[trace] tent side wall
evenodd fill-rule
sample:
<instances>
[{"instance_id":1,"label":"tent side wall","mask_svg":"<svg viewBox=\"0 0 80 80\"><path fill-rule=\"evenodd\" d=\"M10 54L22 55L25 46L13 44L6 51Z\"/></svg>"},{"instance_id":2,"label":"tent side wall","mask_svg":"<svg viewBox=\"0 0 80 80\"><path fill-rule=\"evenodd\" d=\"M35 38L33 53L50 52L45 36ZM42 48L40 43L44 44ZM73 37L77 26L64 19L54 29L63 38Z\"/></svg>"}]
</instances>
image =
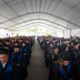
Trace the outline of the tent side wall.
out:
<instances>
[{"instance_id":1,"label":"tent side wall","mask_svg":"<svg viewBox=\"0 0 80 80\"><path fill-rule=\"evenodd\" d=\"M71 31L71 35L74 36L80 37L80 29L74 29Z\"/></svg>"},{"instance_id":2,"label":"tent side wall","mask_svg":"<svg viewBox=\"0 0 80 80\"><path fill-rule=\"evenodd\" d=\"M0 29L0 38L12 37L12 32L5 29Z\"/></svg>"},{"instance_id":3,"label":"tent side wall","mask_svg":"<svg viewBox=\"0 0 80 80\"><path fill-rule=\"evenodd\" d=\"M64 30L64 36L62 37L66 38L70 38L71 33L70 30Z\"/></svg>"}]
</instances>

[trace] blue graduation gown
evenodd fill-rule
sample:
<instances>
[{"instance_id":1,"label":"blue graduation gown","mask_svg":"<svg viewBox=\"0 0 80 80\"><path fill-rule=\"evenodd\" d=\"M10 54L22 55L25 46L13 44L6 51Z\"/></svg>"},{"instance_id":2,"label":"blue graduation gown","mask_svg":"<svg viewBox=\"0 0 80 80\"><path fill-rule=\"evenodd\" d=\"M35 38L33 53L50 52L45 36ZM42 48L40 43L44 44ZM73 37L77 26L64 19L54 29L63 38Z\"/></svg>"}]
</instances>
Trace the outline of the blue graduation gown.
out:
<instances>
[{"instance_id":1,"label":"blue graduation gown","mask_svg":"<svg viewBox=\"0 0 80 80\"><path fill-rule=\"evenodd\" d=\"M27 46L23 47L22 46L21 50L24 55L27 55Z\"/></svg>"},{"instance_id":2,"label":"blue graduation gown","mask_svg":"<svg viewBox=\"0 0 80 80\"><path fill-rule=\"evenodd\" d=\"M15 64L15 63L19 64L23 64L23 60L24 61L22 52L14 53L13 51L11 54L11 62Z\"/></svg>"},{"instance_id":3,"label":"blue graduation gown","mask_svg":"<svg viewBox=\"0 0 80 80\"><path fill-rule=\"evenodd\" d=\"M13 77L13 65L12 64L8 62L5 66L4 69L1 63L0 64L0 80L14 80Z\"/></svg>"},{"instance_id":4,"label":"blue graduation gown","mask_svg":"<svg viewBox=\"0 0 80 80\"><path fill-rule=\"evenodd\" d=\"M61 66L59 70L59 74L61 78L61 79L66 80L70 80L68 79L72 78L72 67L73 69L72 64L68 64L64 69L62 65L62 68ZM66 72L65 70L66 67Z\"/></svg>"}]
</instances>

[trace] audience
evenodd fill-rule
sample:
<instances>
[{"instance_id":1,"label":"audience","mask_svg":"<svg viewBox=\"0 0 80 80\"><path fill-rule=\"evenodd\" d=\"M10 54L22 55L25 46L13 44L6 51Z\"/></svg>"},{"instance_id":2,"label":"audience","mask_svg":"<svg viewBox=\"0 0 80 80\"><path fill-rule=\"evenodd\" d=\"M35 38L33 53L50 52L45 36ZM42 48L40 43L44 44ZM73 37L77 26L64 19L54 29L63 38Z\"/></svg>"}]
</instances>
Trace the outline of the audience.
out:
<instances>
[{"instance_id":1,"label":"audience","mask_svg":"<svg viewBox=\"0 0 80 80\"><path fill-rule=\"evenodd\" d=\"M49 69L49 80L80 80L80 38L76 37L78 38L74 38L72 37L68 39L60 38L49 36L38 36L38 40L42 50L44 51L44 55L46 67Z\"/></svg>"},{"instance_id":2,"label":"audience","mask_svg":"<svg viewBox=\"0 0 80 80\"><path fill-rule=\"evenodd\" d=\"M49 69L49 79L47 80L80 80L80 38L76 38L76 39L72 37L68 39L61 38L49 36L38 36L38 38L37 38L41 47L41 48L44 52L44 56L45 62L46 67ZM0 80L24 80L28 78L28 66L30 63L31 56L32 52L32 47L35 43L34 37L32 35L31 37L25 36L19 36L15 37L12 37L0 39Z\"/></svg>"},{"instance_id":3,"label":"audience","mask_svg":"<svg viewBox=\"0 0 80 80\"><path fill-rule=\"evenodd\" d=\"M28 75L27 68L30 62L30 59L32 51L32 47L34 43L34 37L33 36L31 37L24 36L21 36L17 37L12 37L8 38L0 39L0 80L24 80L28 78Z\"/></svg>"}]
</instances>

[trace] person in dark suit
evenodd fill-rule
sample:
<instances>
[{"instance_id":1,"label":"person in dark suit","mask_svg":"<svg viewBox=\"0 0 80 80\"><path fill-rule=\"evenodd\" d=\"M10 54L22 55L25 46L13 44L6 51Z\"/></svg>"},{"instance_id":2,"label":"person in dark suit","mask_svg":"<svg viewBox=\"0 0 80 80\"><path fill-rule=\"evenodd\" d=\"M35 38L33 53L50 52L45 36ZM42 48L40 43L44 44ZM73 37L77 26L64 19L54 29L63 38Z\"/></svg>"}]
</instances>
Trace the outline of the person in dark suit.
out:
<instances>
[{"instance_id":1,"label":"person in dark suit","mask_svg":"<svg viewBox=\"0 0 80 80\"><path fill-rule=\"evenodd\" d=\"M0 50L0 80L15 80L14 73L14 68L12 63L10 62L9 61L8 52L5 50L3 48L1 52Z\"/></svg>"}]
</instances>

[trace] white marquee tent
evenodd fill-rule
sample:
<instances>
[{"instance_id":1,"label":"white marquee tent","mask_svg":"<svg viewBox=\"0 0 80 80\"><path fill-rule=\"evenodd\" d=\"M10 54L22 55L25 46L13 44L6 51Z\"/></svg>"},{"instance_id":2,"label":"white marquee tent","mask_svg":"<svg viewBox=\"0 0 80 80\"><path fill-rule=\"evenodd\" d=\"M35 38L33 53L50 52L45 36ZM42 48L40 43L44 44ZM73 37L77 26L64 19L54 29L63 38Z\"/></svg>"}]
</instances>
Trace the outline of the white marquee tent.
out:
<instances>
[{"instance_id":1,"label":"white marquee tent","mask_svg":"<svg viewBox=\"0 0 80 80\"><path fill-rule=\"evenodd\" d=\"M65 38L66 37L70 37L70 35L75 36L79 36L80 34L80 0L0 0L0 25L1 31L0 29L0 36L4 31L1 30L3 29L5 29L6 33L4 34L8 34L10 37L12 32L14 34L16 33L17 34L22 32L29 28L29 27L34 26L40 27L41 25L46 28L47 27L52 28L54 32L55 30L57 31L59 30L63 32Z\"/></svg>"}]
</instances>

